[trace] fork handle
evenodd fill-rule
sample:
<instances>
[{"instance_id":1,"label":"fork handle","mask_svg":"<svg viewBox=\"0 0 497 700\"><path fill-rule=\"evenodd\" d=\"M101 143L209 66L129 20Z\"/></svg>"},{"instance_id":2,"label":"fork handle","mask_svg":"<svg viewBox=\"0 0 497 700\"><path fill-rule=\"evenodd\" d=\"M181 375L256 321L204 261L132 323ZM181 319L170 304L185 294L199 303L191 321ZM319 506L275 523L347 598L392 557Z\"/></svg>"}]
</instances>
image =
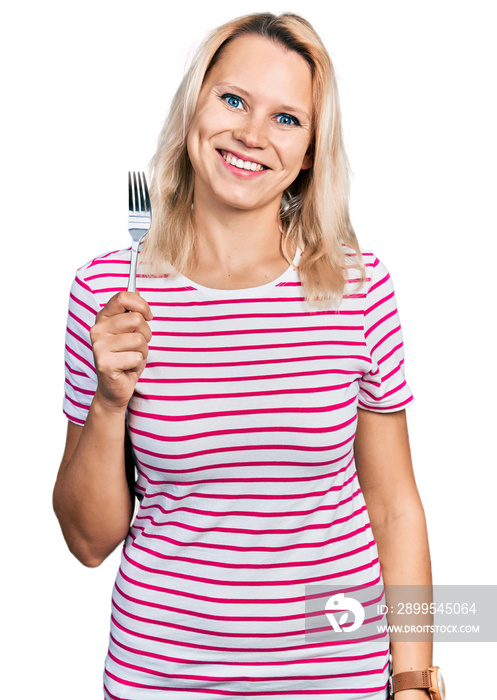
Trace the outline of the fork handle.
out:
<instances>
[{"instance_id":1,"label":"fork handle","mask_svg":"<svg viewBox=\"0 0 497 700\"><path fill-rule=\"evenodd\" d=\"M141 239L138 241L133 241L132 243L130 263L130 269L128 282L127 291L131 292L136 293L136 279L137 265L138 249Z\"/></svg>"}]
</instances>

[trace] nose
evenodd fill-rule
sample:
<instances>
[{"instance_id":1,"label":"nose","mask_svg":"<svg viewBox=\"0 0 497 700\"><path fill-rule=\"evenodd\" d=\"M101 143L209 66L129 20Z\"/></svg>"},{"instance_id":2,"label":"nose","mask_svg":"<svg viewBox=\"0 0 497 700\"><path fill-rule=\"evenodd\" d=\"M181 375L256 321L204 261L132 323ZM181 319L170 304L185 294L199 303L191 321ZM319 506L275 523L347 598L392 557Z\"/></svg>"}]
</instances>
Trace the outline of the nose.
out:
<instances>
[{"instance_id":1,"label":"nose","mask_svg":"<svg viewBox=\"0 0 497 700\"><path fill-rule=\"evenodd\" d=\"M264 148L267 144L267 136L265 122L263 118L255 115L246 115L243 122L234 129L233 134L234 138L242 143L249 148Z\"/></svg>"}]
</instances>

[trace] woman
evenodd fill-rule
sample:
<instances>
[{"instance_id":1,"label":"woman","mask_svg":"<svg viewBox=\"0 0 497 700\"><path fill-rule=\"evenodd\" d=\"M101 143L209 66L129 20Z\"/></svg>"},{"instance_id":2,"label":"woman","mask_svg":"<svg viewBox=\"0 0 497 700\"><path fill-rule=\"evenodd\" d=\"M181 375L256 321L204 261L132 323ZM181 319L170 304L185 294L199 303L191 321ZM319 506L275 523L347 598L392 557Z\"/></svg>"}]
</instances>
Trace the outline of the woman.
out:
<instances>
[{"instance_id":1,"label":"woman","mask_svg":"<svg viewBox=\"0 0 497 700\"><path fill-rule=\"evenodd\" d=\"M412 472L404 408L413 399L404 379L402 339L389 273L373 254L359 249L348 215L348 167L342 141L336 85L329 56L311 26L298 16L257 14L233 21L214 31L200 48L175 97L153 161L152 195L153 225L141 255L139 295L124 292L129 268L129 250L101 256L79 270L71 294L67 341L67 442L54 492L54 506L69 548L86 566L96 566L125 539L120 570L114 587L111 634L104 679L105 698L297 697L386 698L389 672L390 637L367 629L354 638L322 625L326 601L338 592L373 595L386 584L429 584L431 579L425 519ZM392 642L393 673L425 669L431 665L431 644ZM135 519L125 466L126 424L131 438L138 476L135 491L140 503ZM320 602L320 624L306 628L306 602ZM395 694L402 700L427 698L427 690L407 689Z\"/></svg>"}]
</instances>

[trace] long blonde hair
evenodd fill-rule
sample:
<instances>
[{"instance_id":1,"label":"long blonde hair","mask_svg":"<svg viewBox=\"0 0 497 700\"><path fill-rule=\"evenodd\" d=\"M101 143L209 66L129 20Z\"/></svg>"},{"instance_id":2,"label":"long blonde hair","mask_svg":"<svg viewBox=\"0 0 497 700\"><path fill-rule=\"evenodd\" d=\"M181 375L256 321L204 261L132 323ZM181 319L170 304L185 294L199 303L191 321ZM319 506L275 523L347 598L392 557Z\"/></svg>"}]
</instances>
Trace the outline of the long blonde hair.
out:
<instances>
[{"instance_id":1,"label":"long blonde hair","mask_svg":"<svg viewBox=\"0 0 497 700\"><path fill-rule=\"evenodd\" d=\"M254 34L262 36L298 53L308 62L312 73L314 110L312 147L313 165L309 170L302 171L283 194L280 212L283 235L282 248L286 258L297 245L303 252L299 265L299 273L307 301L314 306L324 306L339 302L348 276L347 268L356 267L363 280L364 268L356 236L350 221L349 208L349 163L344 148L337 85L333 67L328 53L312 26L298 15L287 13L277 16L267 13L257 13L235 19L212 31L198 48L173 99L169 112L159 136L157 150L151 161L151 194L153 221L142 254L143 261L155 272L185 272L195 257L195 235L192 212L194 188L194 172L188 156L186 144L188 132L193 119L199 94L206 74L217 61L228 43L239 35Z\"/></svg>"}]
</instances>

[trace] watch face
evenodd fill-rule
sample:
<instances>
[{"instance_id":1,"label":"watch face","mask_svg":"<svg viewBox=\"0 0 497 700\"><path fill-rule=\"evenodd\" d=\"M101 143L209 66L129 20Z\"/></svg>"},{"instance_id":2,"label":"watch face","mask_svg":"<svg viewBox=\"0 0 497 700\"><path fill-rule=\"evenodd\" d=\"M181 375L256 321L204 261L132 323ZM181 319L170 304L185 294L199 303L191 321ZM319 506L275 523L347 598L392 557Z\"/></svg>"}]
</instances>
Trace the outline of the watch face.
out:
<instances>
[{"instance_id":1,"label":"watch face","mask_svg":"<svg viewBox=\"0 0 497 700\"><path fill-rule=\"evenodd\" d=\"M439 689L441 700L444 700L446 694L444 680L441 672L440 669L437 669L437 681Z\"/></svg>"}]
</instances>

